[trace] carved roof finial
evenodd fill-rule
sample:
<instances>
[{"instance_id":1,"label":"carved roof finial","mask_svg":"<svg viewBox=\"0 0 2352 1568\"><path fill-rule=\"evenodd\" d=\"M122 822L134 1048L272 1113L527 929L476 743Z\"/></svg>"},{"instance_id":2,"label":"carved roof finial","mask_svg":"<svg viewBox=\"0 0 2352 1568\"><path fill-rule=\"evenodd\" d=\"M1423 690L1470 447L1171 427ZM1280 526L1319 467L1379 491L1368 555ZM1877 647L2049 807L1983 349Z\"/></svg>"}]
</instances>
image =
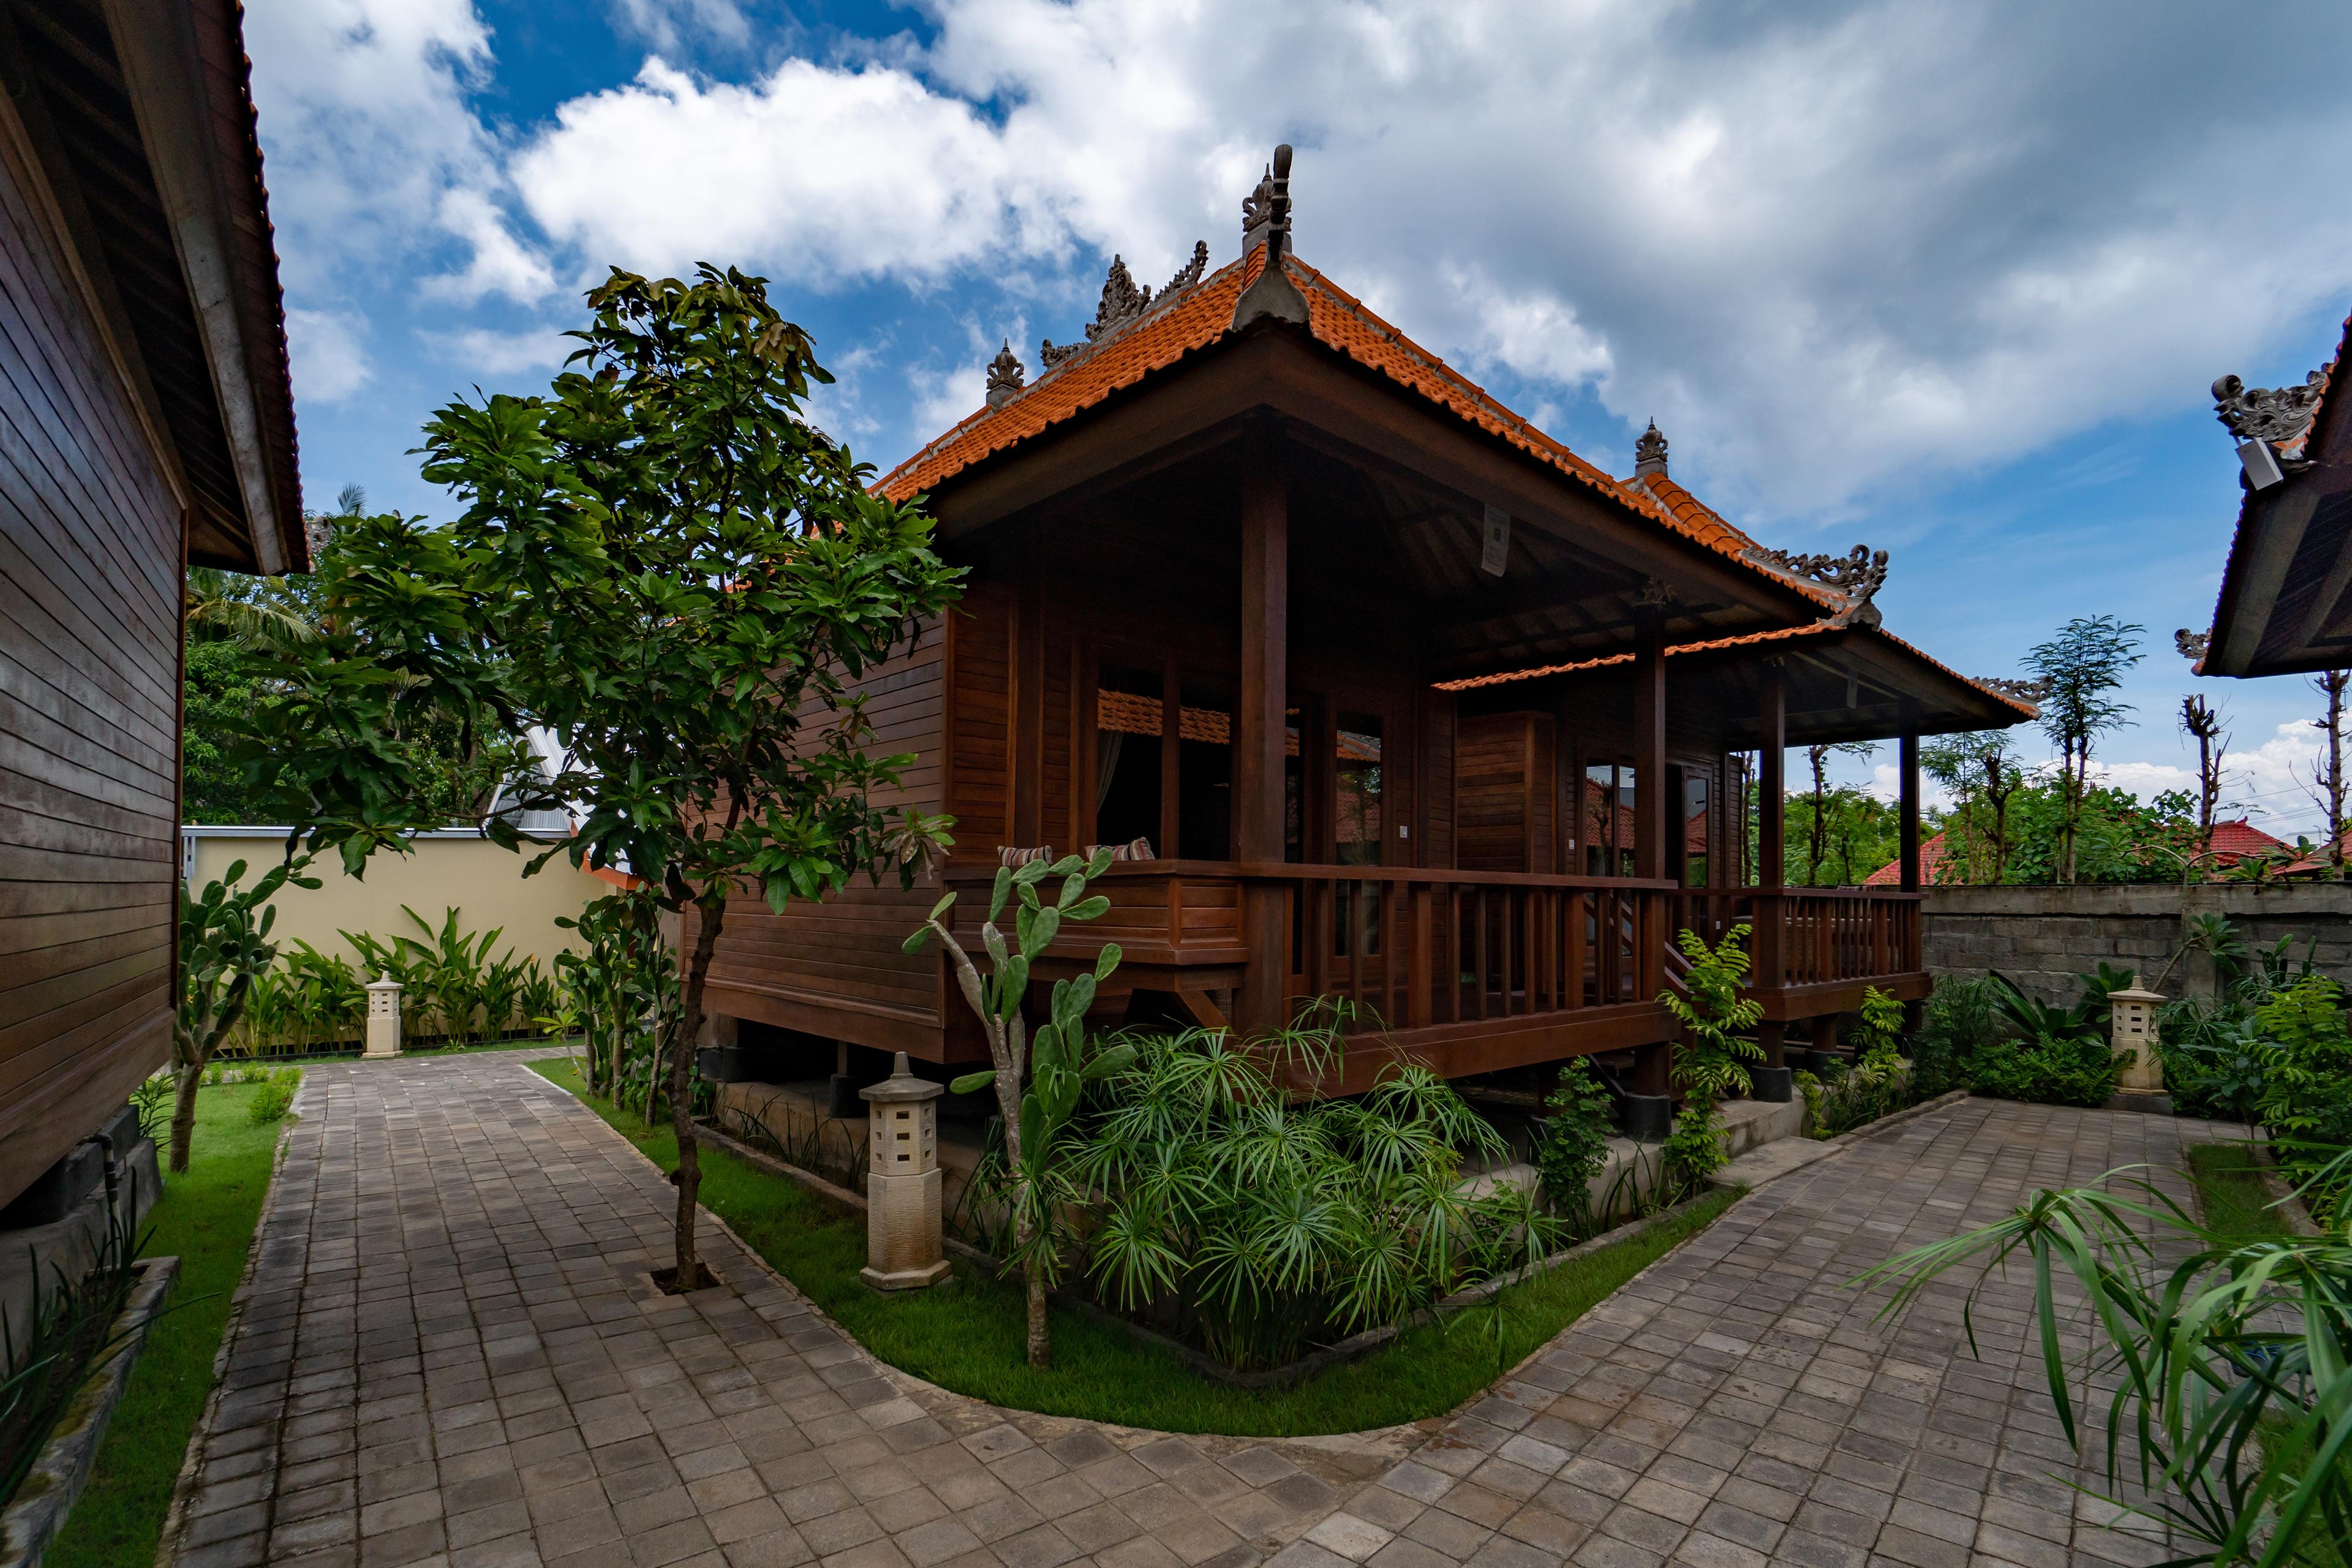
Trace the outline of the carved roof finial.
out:
<instances>
[{"instance_id":1,"label":"carved roof finial","mask_svg":"<svg viewBox=\"0 0 2352 1568\"><path fill-rule=\"evenodd\" d=\"M2180 656L2193 664L2202 660L2209 650L2210 637L2210 631L2201 632L2184 627L2177 630L2175 639L2177 650Z\"/></svg>"},{"instance_id":2,"label":"carved roof finial","mask_svg":"<svg viewBox=\"0 0 2352 1568\"><path fill-rule=\"evenodd\" d=\"M1173 274L1169 282L1157 292L1138 284L1120 255L1115 255L1106 276L1094 321L1084 327L1084 340L1056 346L1050 339L1041 340L1042 371L1047 373L1146 314L1153 306L1164 304L1199 283L1206 271L1208 253L1205 241L1197 241L1191 258Z\"/></svg>"},{"instance_id":3,"label":"carved roof finial","mask_svg":"<svg viewBox=\"0 0 2352 1568\"><path fill-rule=\"evenodd\" d=\"M1753 547L1745 553L1748 560L1793 577L1811 581L1844 595L1848 603L1833 618L1838 625L1878 626L1883 618L1872 600L1885 580L1889 552L1858 544L1844 556L1829 553L1801 554L1780 550Z\"/></svg>"},{"instance_id":4,"label":"carved roof finial","mask_svg":"<svg viewBox=\"0 0 2352 1568\"><path fill-rule=\"evenodd\" d=\"M1272 319L1304 325L1309 321L1307 301L1282 265L1290 236L1292 206L1288 184L1294 150L1286 143L1278 145L1263 180L1244 204L1244 258L1262 244L1265 253L1263 268L1237 302L1232 325L1236 330L1259 319Z\"/></svg>"},{"instance_id":5,"label":"carved roof finial","mask_svg":"<svg viewBox=\"0 0 2352 1568\"><path fill-rule=\"evenodd\" d=\"M1637 440L1635 450L1636 461L1635 477L1654 473L1663 476L1668 472L1668 442L1652 419L1643 434Z\"/></svg>"},{"instance_id":6,"label":"carved roof finial","mask_svg":"<svg viewBox=\"0 0 2352 1568\"><path fill-rule=\"evenodd\" d=\"M986 403L991 409L1001 407L1024 390L1025 384L1025 368L1022 361L1011 351L1008 339L987 368Z\"/></svg>"},{"instance_id":7,"label":"carved roof finial","mask_svg":"<svg viewBox=\"0 0 2352 1568\"><path fill-rule=\"evenodd\" d=\"M2297 441L2306 433L2327 385L2327 371L2313 371L2303 385L2273 389L2249 388L2235 374L2222 376L2211 384L2219 421L2242 441L2258 439L2282 445Z\"/></svg>"},{"instance_id":8,"label":"carved roof finial","mask_svg":"<svg viewBox=\"0 0 2352 1568\"><path fill-rule=\"evenodd\" d=\"M2037 706L2050 696L2053 683L2045 677L2030 680L2004 678L1975 678L1974 684L2005 696Z\"/></svg>"}]
</instances>

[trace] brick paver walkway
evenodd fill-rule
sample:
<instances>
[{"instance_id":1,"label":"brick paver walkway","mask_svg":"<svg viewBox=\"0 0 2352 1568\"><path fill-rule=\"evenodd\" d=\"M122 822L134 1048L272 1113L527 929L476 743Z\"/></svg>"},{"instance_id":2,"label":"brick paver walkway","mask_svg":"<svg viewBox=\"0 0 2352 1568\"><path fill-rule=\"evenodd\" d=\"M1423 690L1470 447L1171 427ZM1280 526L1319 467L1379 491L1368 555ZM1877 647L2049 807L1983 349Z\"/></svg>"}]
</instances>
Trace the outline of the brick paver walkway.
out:
<instances>
[{"instance_id":1,"label":"brick paver walkway","mask_svg":"<svg viewBox=\"0 0 2352 1568\"><path fill-rule=\"evenodd\" d=\"M310 1072L177 1540L183 1568L578 1564L856 1568L1239 1568L1276 1556L1283 1568L1701 1564L2055 1564L2153 1560L2147 1543L2095 1525L2052 1474L2071 1465L2023 1341L2016 1290L1978 1315L1984 1363L1960 1359L1953 1294L1891 1331L1843 1281L1889 1251L1996 1217L2031 1189L2141 1160L2171 1167L2192 1122L1974 1101L1919 1121L1768 1187L1583 1320L1458 1418L1357 1440L1274 1442L1156 1435L997 1410L913 1382L874 1363L713 1226L706 1251L727 1288L667 1299L646 1277L667 1258L669 1188L589 1110L508 1056L316 1068Z\"/></svg>"}]
</instances>

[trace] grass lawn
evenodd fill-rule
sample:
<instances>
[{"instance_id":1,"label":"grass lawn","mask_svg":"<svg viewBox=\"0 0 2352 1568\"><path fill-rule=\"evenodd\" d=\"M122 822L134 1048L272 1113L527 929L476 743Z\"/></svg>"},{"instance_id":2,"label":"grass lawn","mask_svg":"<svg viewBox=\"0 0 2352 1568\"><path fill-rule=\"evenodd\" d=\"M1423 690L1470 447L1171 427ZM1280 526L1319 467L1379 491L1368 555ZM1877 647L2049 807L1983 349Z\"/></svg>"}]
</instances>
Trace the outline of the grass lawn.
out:
<instances>
[{"instance_id":1,"label":"grass lawn","mask_svg":"<svg viewBox=\"0 0 2352 1568\"><path fill-rule=\"evenodd\" d=\"M720 1151L703 1149L701 1201L770 1263L884 1361L941 1386L1002 1405L1160 1430L1258 1436L1301 1436L1360 1430L1442 1415L1456 1407L1684 1238L1706 1227L1733 1199L1718 1194L1669 1225L1562 1266L1504 1293L1503 1340L1498 1352L1483 1307L1408 1332L1379 1352L1284 1390L1247 1390L1206 1381L1172 1355L1098 1320L1058 1310L1053 1313L1054 1366L1039 1373L1024 1362L1025 1312L1020 1289L959 1263L952 1281L928 1291L885 1296L857 1278L867 1256L865 1222L832 1210L803 1189ZM568 1059L530 1063L532 1069L575 1094L667 1172L676 1164L674 1135L585 1093L577 1068Z\"/></svg>"},{"instance_id":2,"label":"grass lawn","mask_svg":"<svg viewBox=\"0 0 2352 1568\"><path fill-rule=\"evenodd\" d=\"M189 1173L168 1177L147 1222L153 1234L146 1256L179 1256L182 1268L166 1314L154 1323L109 1426L92 1477L44 1561L47 1568L112 1568L152 1563L184 1453L213 1385L214 1360L256 1228L283 1123L253 1123L246 1109L256 1086L209 1086L201 1090Z\"/></svg>"}]
</instances>

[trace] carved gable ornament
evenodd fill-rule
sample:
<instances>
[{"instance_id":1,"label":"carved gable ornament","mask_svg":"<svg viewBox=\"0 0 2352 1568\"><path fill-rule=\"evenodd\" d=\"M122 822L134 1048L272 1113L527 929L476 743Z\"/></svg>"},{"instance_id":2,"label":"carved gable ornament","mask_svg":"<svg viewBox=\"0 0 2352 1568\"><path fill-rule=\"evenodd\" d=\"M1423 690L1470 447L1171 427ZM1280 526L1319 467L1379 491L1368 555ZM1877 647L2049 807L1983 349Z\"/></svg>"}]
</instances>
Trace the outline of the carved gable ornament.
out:
<instances>
[{"instance_id":1,"label":"carved gable ornament","mask_svg":"<svg viewBox=\"0 0 2352 1568\"><path fill-rule=\"evenodd\" d=\"M1976 678L1974 683L2001 695L2036 705L2048 698L2053 685L2046 677L2029 680L2005 678Z\"/></svg>"},{"instance_id":2,"label":"carved gable ornament","mask_svg":"<svg viewBox=\"0 0 2352 1568\"><path fill-rule=\"evenodd\" d=\"M2311 372L2303 385L2276 388L2248 388L2238 375L2225 375L2212 384L2218 420L2242 441L2257 439L2282 445L2297 442L2306 434L2328 384L2326 370Z\"/></svg>"},{"instance_id":3,"label":"carved gable ornament","mask_svg":"<svg viewBox=\"0 0 2352 1568\"><path fill-rule=\"evenodd\" d=\"M1084 328L1084 341L1057 345L1049 339L1042 340L1040 356L1044 371L1050 372L1143 317L1154 306L1164 305L1198 284L1206 273L1208 256L1206 241L1197 241L1191 258L1157 292L1138 284L1121 257L1115 255L1103 285L1095 319Z\"/></svg>"},{"instance_id":4,"label":"carved gable ornament","mask_svg":"<svg viewBox=\"0 0 2352 1568\"><path fill-rule=\"evenodd\" d=\"M1889 552L1857 543L1848 554L1801 553L1757 546L1747 552L1747 560L1791 577L1812 582L1844 595L1848 604L1832 619L1837 625L1877 626L1883 618L1872 602L1886 577Z\"/></svg>"}]
</instances>

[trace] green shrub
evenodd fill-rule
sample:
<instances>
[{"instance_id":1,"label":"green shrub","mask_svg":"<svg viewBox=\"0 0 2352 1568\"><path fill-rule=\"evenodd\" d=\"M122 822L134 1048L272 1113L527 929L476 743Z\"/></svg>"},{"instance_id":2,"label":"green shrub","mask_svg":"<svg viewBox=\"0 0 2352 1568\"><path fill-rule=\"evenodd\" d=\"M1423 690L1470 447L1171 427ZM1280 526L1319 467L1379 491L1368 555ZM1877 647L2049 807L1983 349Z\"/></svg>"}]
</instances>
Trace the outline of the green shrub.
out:
<instances>
[{"instance_id":1,"label":"green shrub","mask_svg":"<svg viewBox=\"0 0 2352 1568\"><path fill-rule=\"evenodd\" d=\"M1701 1186L1706 1178L1727 1163L1728 1159L1713 1102L1700 1103L1696 1095L1677 1116L1672 1131L1660 1149L1667 1192L1660 1196L1665 1204L1677 1203Z\"/></svg>"},{"instance_id":2,"label":"green shrub","mask_svg":"<svg viewBox=\"0 0 2352 1568\"><path fill-rule=\"evenodd\" d=\"M2036 1103L2091 1106L2102 1105L2114 1095L2117 1077L2130 1058L2114 1055L2106 1040L2096 1035L2043 1035L2030 1039L2000 1038L1977 1051L1970 1067L1971 1087L1987 1095Z\"/></svg>"},{"instance_id":3,"label":"green shrub","mask_svg":"<svg viewBox=\"0 0 2352 1568\"><path fill-rule=\"evenodd\" d=\"M262 1071L247 1104L249 1119L257 1124L272 1123L281 1121L289 1110L299 1086L302 1075L299 1068L288 1067L273 1071Z\"/></svg>"},{"instance_id":4,"label":"green shrub","mask_svg":"<svg viewBox=\"0 0 2352 1568\"><path fill-rule=\"evenodd\" d=\"M1534 1162L1545 1197L1554 1212L1567 1215L1579 1229L1593 1228L1590 1184L1606 1166L1613 1122L1612 1100L1585 1058L1570 1059L1560 1069L1558 1089L1546 1103L1552 1115L1536 1123Z\"/></svg>"},{"instance_id":5,"label":"green shrub","mask_svg":"<svg viewBox=\"0 0 2352 1568\"><path fill-rule=\"evenodd\" d=\"M2321 1223L2333 1225L2347 1187L2347 1169L2338 1157L2352 1140L2352 1034L2345 1024L2343 987L2325 976L2309 973L2275 994L2255 1012L2262 1037L2258 1047L2265 1070L2258 1107L2263 1124L2271 1130L2283 1163L2299 1184L2307 1184L2306 1200Z\"/></svg>"},{"instance_id":6,"label":"green shrub","mask_svg":"<svg viewBox=\"0 0 2352 1568\"><path fill-rule=\"evenodd\" d=\"M1441 1079L1417 1064L1399 1067L1360 1099L1293 1099L1283 1075L1298 1050L1337 1068L1337 1039L1238 1042L1222 1030L1129 1037L1132 1059L1089 1089L1069 1134L1066 1196L1106 1194L1072 1241L1095 1289L1110 1306L1168 1325L1234 1366L1280 1365L1314 1343L1403 1319L1447 1293L1517 1267L1543 1250L1556 1226L1510 1184L1474 1198L1462 1179L1465 1156L1502 1154L1501 1137Z\"/></svg>"},{"instance_id":7,"label":"green shrub","mask_svg":"<svg viewBox=\"0 0 2352 1568\"><path fill-rule=\"evenodd\" d=\"M2261 1030L2252 1007L2237 997L2209 997L2170 1002L2159 1009L2158 1054L2166 1088L2179 1115L2252 1123L2257 1119L2265 1077Z\"/></svg>"},{"instance_id":8,"label":"green shrub","mask_svg":"<svg viewBox=\"0 0 2352 1568\"><path fill-rule=\"evenodd\" d=\"M1832 1138L1912 1105L1919 1100L1908 1066L1887 1047L1874 1055L1866 1052L1852 1069L1832 1060L1820 1078L1802 1070L1793 1075L1806 1104L1803 1136L1822 1140Z\"/></svg>"},{"instance_id":9,"label":"green shrub","mask_svg":"<svg viewBox=\"0 0 2352 1568\"><path fill-rule=\"evenodd\" d=\"M2000 1015L1994 986L1989 978L1978 977L1939 981L1925 1005L1920 1028L1913 1044L1911 1070L1914 1091L1925 1100L1969 1085L1969 1066L1977 1052L1999 1037Z\"/></svg>"}]
</instances>

